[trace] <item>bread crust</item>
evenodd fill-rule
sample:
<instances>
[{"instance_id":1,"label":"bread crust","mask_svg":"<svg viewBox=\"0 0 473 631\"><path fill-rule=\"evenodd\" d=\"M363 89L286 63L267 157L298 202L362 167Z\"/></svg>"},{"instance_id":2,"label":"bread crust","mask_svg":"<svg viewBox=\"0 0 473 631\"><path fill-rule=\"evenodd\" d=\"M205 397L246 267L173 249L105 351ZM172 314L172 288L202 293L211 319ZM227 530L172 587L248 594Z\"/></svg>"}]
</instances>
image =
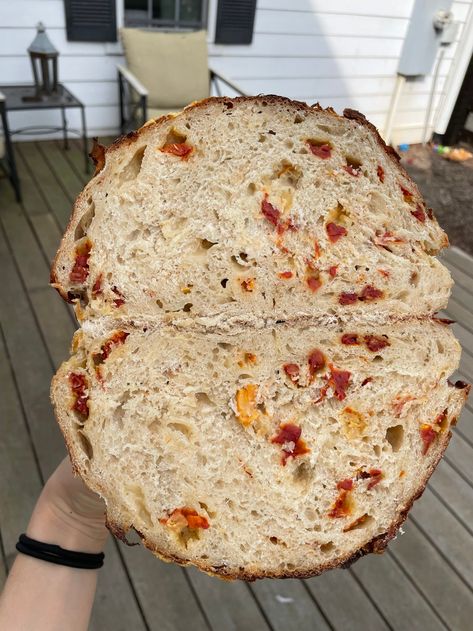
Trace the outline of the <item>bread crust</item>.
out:
<instances>
[{"instance_id":1,"label":"bread crust","mask_svg":"<svg viewBox=\"0 0 473 631\"><path fill-rule=\"evenodd\" d=\"M229 580L239 579L247 581L253 581L260 578L307 578L318 575L327 570L337 568L347 568L359 558L370 553L382 553L406 519L409 511L415 500L421 496L432 473L445 452L451 436L450 431L444 435L439 443L435 458L410 499L399 508L398 516L385 532L367 541L355 552L330 562L323 563L308 569L304 568L278 572L242 569L235 571L225 566L207 565L197 560L187 561L159 547L142 533L135 529L142 541L143 545L164 561L177 563L181 565L194 565L210 575ZM76 199L70 219L52 266L50 280L51 284L67 302L77 303L81 295L71 293L61 279L60 260L67 255L83 205L89 194L89 189L97 182L107 165L107 156L138 143L149 130L157 128L180 115L170 114L149 122L137 131L128 134L118 139L107 148L92 151L96 161L96 171L92 179ZM218 103L232 109L239 102L258 102L279 105L289 105L295 110L303 112L322 111L338 119L348 119L369 129L388 158L403 176L410 179L407 173L400 163L400 158L396 151L385 143L374 126L360 113L355 110L345 109L342 117L331 108L324 109L317 103L311 106L276 95L266 95L255 97L211 97L189 105L184 112ZM89 480L86 472L81 466L75 454L74 442L64 408L64 403L54 396L55 384L65 380L60 369L53 380L52 399L57 420L63 434L75 474L80 475L93 491L105 495L98 482ZM111 533L126 544L131 545L127 540L126 535L131 526L121 521L110 511L106 512L106 524ZM462 387L461 396L465 402L471 386ZM416 196L422 197L417 187L413 182L412 186ZM449 245L446 235L441 247ZM399 319L408 319L407 315Z\"/></svg>"},{"instance_id":2,"label":"bread crust","mask_svg":"<svg viewBox=\"0 0 473 631\"><path fill-rule=\"evenodd\" d=\"M309 112L313 111L324 112L338 119L347 119L365 127L372 133L382 150L402 175L410 180L417 196L421 197L418 187L410 178L407 172L400 163L400 157L393 147L386 144L373 124L369 122L363 114L353 109L346 108L341 116L331 107L323 108L318 102L311 105L284 97L270 94L266 95L233 97L210 97L190 104L180 112L165 115L149 121L136 131L131 132L118 138L108 147L100 146L94 138L96 150L92 149L93 158L96 169L92 178L77 198L74 204L70 218L59 247L51 266L50 283L59 293L63 299L70 303L77 302L79 296L70 293L60 281L60 275L58 267L58 260L64 255L78 217L82 203L86 196L89 187L100 174L107 165L107 155L135 144L151 129L156 128L186 112L197 109L202 109L214 104L221 104L233 109L235 103L246 102L258 102L276 105L289 105L298 111ZM438 250L449 246L448 236L444 234L442 243ZM98 158L97 145L100 149Z\"/></svg>"}]
</instances>

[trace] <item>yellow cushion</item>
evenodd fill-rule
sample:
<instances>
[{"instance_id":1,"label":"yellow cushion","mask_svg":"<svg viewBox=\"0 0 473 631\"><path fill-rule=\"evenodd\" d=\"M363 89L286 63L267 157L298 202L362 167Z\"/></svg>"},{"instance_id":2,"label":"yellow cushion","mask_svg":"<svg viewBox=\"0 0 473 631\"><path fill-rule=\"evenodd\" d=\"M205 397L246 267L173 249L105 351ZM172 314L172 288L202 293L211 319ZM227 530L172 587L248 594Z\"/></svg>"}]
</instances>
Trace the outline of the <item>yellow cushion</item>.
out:
<instances>
[{"instance_id":1,"label":"yellow cushion","mask_svg":"<svg viewBox=\"0 0 473 631\"><path fill-rule=\"evenodd\" d=\"M151 108L147 107L147 116L148 120L158 118L167 114L180 111L182 108L181 106L177 106L174 108L167 108L161 109Z\"/></svg>"},{"instance_id":2,"label":"yellow cushion","mask_svg":"<svg viewBox=\"0 0 473 631\"><path fill-rule=\"evenodd\" d=\"M206 31L188 32L165 32L128 28L122 28L121 34L128 66L132 73L142 82L149 92L148 102L150 107L156 109L181 108L189 103L209 96L209 78L206 35Z\"/></svg>"}]
</instances>

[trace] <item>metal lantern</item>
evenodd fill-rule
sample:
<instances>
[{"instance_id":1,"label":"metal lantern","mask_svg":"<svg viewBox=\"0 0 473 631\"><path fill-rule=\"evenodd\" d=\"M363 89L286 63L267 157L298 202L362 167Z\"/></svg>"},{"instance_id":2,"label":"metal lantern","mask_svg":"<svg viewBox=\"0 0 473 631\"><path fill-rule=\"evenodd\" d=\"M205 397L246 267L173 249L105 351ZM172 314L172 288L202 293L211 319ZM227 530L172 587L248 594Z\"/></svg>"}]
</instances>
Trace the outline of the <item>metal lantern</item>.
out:
<instances>
[{"instance_id":1,"label":"metal lantern","mask_svg":"<svg viewBox=\"0 0 473 631\"><path fill-rule=\"evenodd\" d=\"M58 83L57 60L59 53L53 45L46 34L45 26L40 22L37 26L37 34L28 49L31 61L37 98L39 99L44 95L51 95L57 91Z\"/></svg>"}]
</instances>

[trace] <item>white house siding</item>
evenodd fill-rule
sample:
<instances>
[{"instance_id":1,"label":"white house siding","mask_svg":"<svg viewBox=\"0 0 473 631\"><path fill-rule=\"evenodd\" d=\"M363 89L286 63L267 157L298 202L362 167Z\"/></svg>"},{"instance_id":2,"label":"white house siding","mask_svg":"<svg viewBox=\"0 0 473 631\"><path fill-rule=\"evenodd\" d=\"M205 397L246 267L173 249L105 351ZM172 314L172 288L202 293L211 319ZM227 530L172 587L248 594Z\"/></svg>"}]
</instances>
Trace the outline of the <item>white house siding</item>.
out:
<instances>
[{"instance_id":1,"label":"white house siding","mask_svg":"<svg viewBox=\"0 0 473 631\"><path fill-rule=\"evenodd\" d=\"M253 43L249 46L216 45L212 43L215 19L216 0L209 0L209 63L239 83L247 93L278 93L309 102L319 101L324 106L330 105L340 112L345 107L352 107L363 112L381 129L384 125L395 81L398 63L414 0L265 0L258 0ZM118 97L115 65L122 61L117 44L67 42L63 0L0 0L0 83L31 82L31 69L26 50L34 36L36 23L41 20L46 24L51 39L60 52L60 78L87 106L87 119L90 135L116 134L118 127ZM394 123L393 140L397 142L420 142L432 77L406 83ZM11 127L58 123L58 112L25 112L11 115ZM441 65L433 107L438 108L457 47L456 43L448 47ZM452 7L456 21L464 23L473 0L456 0ZM72 126L79 127L78 113L70 111L68 118ZM117 0L119 19L122 14L122 0Z\"/></svg>"},{"instance_id":2,"label":"white house siding","mask_svg":"<svg viewBox=\"0 0 473 631\"><path fill-rule=\"evenodd\" d=\"M289 0L258 0L253 44L247 47L210 44L211 64L227 74L250 93L279 93L311 103L318 101L324 106L330 105L340 112L346 107L357 108L382 130L385 123L396 78L396 72L414 0ZM393 140L397 142L421 142L425 115L432 83L432 75L422 79L406 83L394 123ZM443 89L457 46L456 42L446 49L435 92L433 119L435 120ZM471 5L471 0L453 2L454 18L463 25ZM460 29L457 40L463 35Z\"/></svg>"}]
</instances>

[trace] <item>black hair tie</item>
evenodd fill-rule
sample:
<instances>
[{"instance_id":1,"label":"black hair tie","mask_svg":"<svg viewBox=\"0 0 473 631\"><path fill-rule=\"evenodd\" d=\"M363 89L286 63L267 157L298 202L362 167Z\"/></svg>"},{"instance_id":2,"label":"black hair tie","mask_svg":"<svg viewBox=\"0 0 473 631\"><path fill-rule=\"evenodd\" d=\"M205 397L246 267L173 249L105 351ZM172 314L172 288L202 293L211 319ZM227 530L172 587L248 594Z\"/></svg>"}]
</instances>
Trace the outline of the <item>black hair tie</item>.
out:
<instances>
[{"instance_id":1,"label":"black hair tie","mask_svg":"<svg viewBox=\"0 0 473 631\"><path fill-rule=\"evenodd\" d=\"M103 566L104 558L104 553L88 553L71 551L54 544L48 544L32 539L25 534L21 534L15 548L23 554L52 563L80 569L97 569Z\"/></svg>"}]
</instances>

